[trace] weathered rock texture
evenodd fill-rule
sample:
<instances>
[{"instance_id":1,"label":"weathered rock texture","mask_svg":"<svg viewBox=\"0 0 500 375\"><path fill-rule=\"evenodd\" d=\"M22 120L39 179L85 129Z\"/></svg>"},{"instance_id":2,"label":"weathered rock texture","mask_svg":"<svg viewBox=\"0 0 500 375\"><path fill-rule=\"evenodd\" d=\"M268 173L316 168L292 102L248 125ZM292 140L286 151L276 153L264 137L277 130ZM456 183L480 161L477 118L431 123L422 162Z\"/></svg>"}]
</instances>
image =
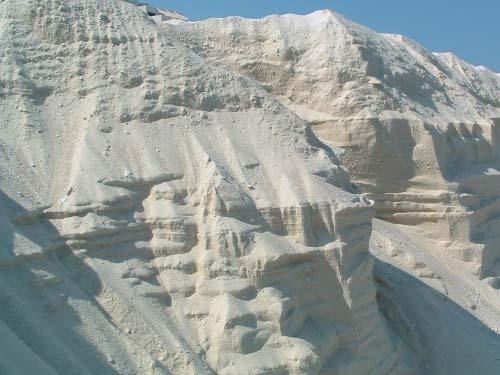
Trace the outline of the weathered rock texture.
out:
<instances>
[{"instance_id":1,"label":"weathered rock texture","mask_svg":"<svg viewBox=\"0 0 500 375\"><path fill-rule=\"evenodd\" d=\"M344 151L342 162L349 170L355 182L376 201L377 217L396 223L414 225L446 247L448 253L470 263L470 270L481 277L500 276L499 216L500 212L500 82L498 74L483 67L475 67L448 53L431 53L404 36L380 34L358 25L331 11L322 11L306 16L273 16L258 20L235 18L209 20L181 25L179 34L198 54L217 64L226 66L258 81L284 105L310 124L315 133L325 142Z\"/></svg>"},{"instance_id":2,"label":"weathered rock texture","mask_svg":"<svg viewBox=\"0 0 500 375\"><path fill-rule=\"evenodd\" d=\"M254 81L208 60L200 49L190 50L178 41L182 32L167 24L158 25L139 8L119 0L1 0L0 5L0 199L0 374L338 374L361 375L408 374L405 344L388 328L377 307L368 244L374 205L353 192L349 177L333 152L316 138L304 121ZM287 80L304 51L286 45L277 56L288 61L289 72L268 64L246 63L255 78L284 81L269 91L294 90ZM316 16L318 25L338 22L327 13ZM224 25L232 28L233 21L213 21L224 37ZM316 101L305 84L300 95ZM402 134L410 125L401 119ZM309 28L311 17L299 22ZM284 37L272 32L268 40ZM275 18L263 22L273 26Z\"/></svg>"}]
</instances>

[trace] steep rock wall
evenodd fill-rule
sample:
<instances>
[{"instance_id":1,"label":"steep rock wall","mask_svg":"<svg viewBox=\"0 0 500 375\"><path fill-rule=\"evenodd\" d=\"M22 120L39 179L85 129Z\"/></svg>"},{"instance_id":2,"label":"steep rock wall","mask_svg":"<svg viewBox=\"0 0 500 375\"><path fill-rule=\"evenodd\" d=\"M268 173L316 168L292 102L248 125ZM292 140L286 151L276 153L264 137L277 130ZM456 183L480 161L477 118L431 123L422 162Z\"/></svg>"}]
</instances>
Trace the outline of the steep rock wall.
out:
<instances>
[{"instance_id":1,"label":"steep rock wall","mask_svg":"<svg viewBox=\"0 0 500 375\"><path fill-rule=\"evenodd\" d=\"M180 44L169 25L160 28L137 7L119 0L19 1L0 1L0 204L1 242L0 247L0 344L10 352L0 354L0 372L50 374L255 374L278 373L303 374L386 374L404 369L403 345L386 326L376 306L368 244L374 211L371 202L353 193L349 177L334 153L314 136L307 125L252 80L216 66Z\"/></svg>"},{"instance_id":2,"label":"steep rock wall","mask_svg":"<svg viewBox=\"0 0 500 375\"><path fill-rule=\"evenodd\" d=\"M485 68L477 68L448 53L431 53L407 38L397 35L379 34L354 23L331 11L321 11L306 16L288 15L267 17L261 20L248 20L239 18L215 19L181 25L176 30L187 45L210 60L257 80L286 106L308 122L319 137L342 153L342 162L349 170L357 184L376 201L377 217L397 223L416 225L449 249L449 253L471 263L471 271L482 277L497 276L499 249L495 244L498 236L491 228L498 215L498 176L500 164L498 149L500 102L500 82L497 75Z\"/></svg>"}]
</instances>

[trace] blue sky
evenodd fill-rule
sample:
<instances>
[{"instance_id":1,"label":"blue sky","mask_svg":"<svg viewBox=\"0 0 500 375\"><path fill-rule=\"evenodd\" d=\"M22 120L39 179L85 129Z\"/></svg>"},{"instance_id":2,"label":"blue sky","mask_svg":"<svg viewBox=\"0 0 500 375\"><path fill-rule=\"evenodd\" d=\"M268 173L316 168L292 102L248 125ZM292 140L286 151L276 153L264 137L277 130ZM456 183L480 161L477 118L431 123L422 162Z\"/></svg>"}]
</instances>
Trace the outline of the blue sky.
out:
<instances>
[{"instance_id":1,"label":"blue sky","mask_svg":"<svg viewBox=\"0 0 500 375\"><path fill-rule=\"evenodd\" d=\"M254 18L258 18L271 14L297 13L304 14L320 9L330 8L353 20L377 31L403 34L415 40L424 46L434 51L451 51L466 60L476 65L485 65L500 73L500 0L475 0L471 1L459 0L312 0L148 0L151 4L175 9L183 13L191 19L196 20L211 17L223 17L233 15Z\"/></svg>"}]
</instances>

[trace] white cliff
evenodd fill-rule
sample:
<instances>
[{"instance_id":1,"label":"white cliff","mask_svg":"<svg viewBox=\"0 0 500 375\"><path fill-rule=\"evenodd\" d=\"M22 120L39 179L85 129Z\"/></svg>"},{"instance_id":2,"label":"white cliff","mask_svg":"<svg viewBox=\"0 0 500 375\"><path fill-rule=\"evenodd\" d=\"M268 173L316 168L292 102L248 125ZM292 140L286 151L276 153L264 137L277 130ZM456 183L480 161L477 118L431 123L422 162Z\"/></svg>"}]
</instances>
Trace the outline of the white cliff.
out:
<instances>
[{"instance_id":1,"label":"white cliff","mask_svg":"<svg viewBox=\"0 0 500 375\"><path fill-rule=\"evenodd\" d=\"M216 66L178 42L176 34L155 24L142 9L118 0L30 1L0 2L1 70L0 74L2 234L0 259L2 348L7 347L14 354L0 357L0 370L9 374L169 374L223 374L308 373L383 374L407 366L398 354L407 348L387 327L377 308L368 244L374 210L370 202L352 193L350 179L334 153L314 136L305 122L287 109L256 82Z\"/></svg>"},{"instance_id":2,"label":"white cliff","mask_svg":"<svg viewBox=\"0 0 500 375\"><path fill-rule=\"evenodd\" d=\"M376 201L377 217L397 223L416 225L425 233L436 238L451 256L471 262L471 271L482 277L500 276L498 224L500 188L500 81L497 74L486 68L474 67L450 53L432 53L403 36L380 34L354 23L331 11L321 11L305 16L288 15L267 17L261 20L234 18L208 20L179 26L182 35L199 54L257 80L286 106L310 124L315 133L324 141L343 152L341 159L362 191Z\"/></svg>"},{"instance_id":3,"label":"white cliff","mask_svg":"<svg viewBox=\"0 0 500 375\"><path fill-rule=\"evenodd\" d=\"M497 270L498 143L500 120L500 80L495 73L468 64L449 54L433 54L403 37L377 34L327 10L304 16L272 16L259 21L234 18L190 22L175 11L156 9L140 2L115 0L0 0L0 307L0 374L308 374L357 375L492 374L500 344L496 330L500 308L494 301ZM455 343L468 336L474 350L467 350ZM462 308L473 305L482 326ZM446 335L431 337L444 323ZM458 329L446 320L457 316ZM410 275L426 278L422 285Z\"/></svg>"},{"instance_id":4,"label":"white cliff","mask_svg":"<svg viewBox=\"0 0 500 375\"><path fill-rule=\"evenodd\" d=\"M175 29L182 39L201 56L256 80L283 104L307 122L318 137L333 148L349 171L358 191L365 193L375 201L376 215L386 223L376 221L371 241L371 251L378 259L375 274L379 307L392 326L417 355L426 374L490 374L496 371L500 355L499 286L499 172L500 81L497 74L486 68L475 67L448 53L433 53L401 35L380 34L352 22L332 11L320 11L306 16L288 15L267 17L259 21L239 18L215 19L185 24Z\"/></svg>"}]
</instances>

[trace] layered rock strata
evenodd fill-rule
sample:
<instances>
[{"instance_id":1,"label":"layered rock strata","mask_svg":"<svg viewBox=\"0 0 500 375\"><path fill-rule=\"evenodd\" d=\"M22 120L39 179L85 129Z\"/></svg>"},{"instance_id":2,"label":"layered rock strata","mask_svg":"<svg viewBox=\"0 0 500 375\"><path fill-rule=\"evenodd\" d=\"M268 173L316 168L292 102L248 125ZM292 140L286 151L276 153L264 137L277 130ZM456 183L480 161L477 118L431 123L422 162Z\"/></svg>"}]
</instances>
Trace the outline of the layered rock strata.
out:
<instances>
[{"instance_id":1,"label":"layered rock strata","mask_svg":"<svg viewBox=\"0 0 500 375\"><path fill-rule=\"evenodd\" d=\"M178 28L180 37L200 55L258 81L284 105L310 124L315 133L325 142L343 152L342 160L363 192L367 192L376 203L377 216L391 222L417 226L426 234L433 237L454 256L471 263L470 270L482 277L499 275L498 225L500 148L500 81L497 74L483 67L475 67L448 53L432 53L405 37L398 35L380 34L354 23L331 11L321 11L305 16L288 15L267 17L261 20L250 20L238 18L218 19L186 24Z\"/></svg>"},{"instance_id":2,"label":"layered rock strata","mask_svg":"<svg viewBox=\"0 0 500 375\"><path fill-rule=\"evenodd\" d=\"M371 202L353 193L349 176L331 149L320 142L306 124L254 81L217 66L182 44L169 24L159 28L141 9L120 0L21 1L0 1L0 236L0 344L0 374L277 374L387 374L405 369L403 344L386 325L377 308L368 244L374 210Z\"/></svg>"}]
</instances>

